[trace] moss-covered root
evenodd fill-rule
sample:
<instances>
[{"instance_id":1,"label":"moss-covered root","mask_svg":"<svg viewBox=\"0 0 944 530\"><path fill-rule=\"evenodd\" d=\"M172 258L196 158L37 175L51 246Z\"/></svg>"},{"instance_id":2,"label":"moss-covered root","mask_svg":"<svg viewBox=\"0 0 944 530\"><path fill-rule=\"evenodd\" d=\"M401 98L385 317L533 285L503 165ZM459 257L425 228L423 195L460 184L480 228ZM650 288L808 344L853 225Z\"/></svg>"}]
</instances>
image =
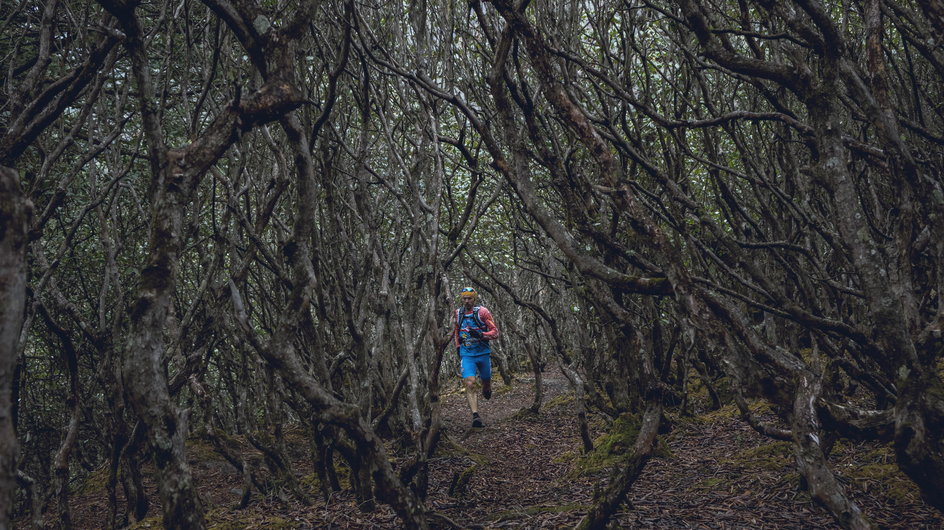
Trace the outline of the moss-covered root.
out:
<instances>
[{"instance_id":1,"label":"moss-covered root","mask_svg":"<svg viewBox=\"0 0 944 530\"><path fill-rule=\"evenodd\" d=\"M475 463L464 470L455 473L451 482L448 492L449 495L453 497L459 497L465 495L469 482L476 471L478 470L479 464Z\"/></svg>"}]
</instances>

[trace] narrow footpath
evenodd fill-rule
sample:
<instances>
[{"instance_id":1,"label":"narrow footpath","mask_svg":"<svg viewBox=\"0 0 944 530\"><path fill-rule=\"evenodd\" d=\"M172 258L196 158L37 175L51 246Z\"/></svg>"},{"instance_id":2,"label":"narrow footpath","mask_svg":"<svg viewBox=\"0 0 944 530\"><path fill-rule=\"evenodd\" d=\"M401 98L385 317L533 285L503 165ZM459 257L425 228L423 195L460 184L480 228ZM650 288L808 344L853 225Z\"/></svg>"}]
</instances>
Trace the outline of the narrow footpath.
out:
<instances>
[{"instance_id":1,"label":"narrow footpath","mask_svg":"<svg viewBox=\"0 0 944 530\"><path fill-rule=\"evenodd\" d=\"M448 393L444 405L444 427L450 441L432 465L430 505L464 528L563 528L575 526L592 503L594 491L606 483L611 467L595 465L617 463L626 446L621 439L608 436L603 418L591 418L591 427L598 446L593 455L582 455L574 405L567 381L556 367L543 373L546 406L538 416L521 413L533 400L533 380L522 376L509 388L496 379L495 394L490 401L480 401L480 411L487 424L484 429L470 429L470 415L464 394ZM732 407L690 418L669 417L672 426L659 457L651 459L613 523L619 528L663 528L826 529L839 528L829 515L813 503L806 492L800 490L789 444L765 439L740 420ZM921 502L915 489L888 460L894 456L888 448L839 444L834 451L835 466L850 473L843 476L854 498L874 523L883 528L944 528L944 516Z\"/></svg>"},{"instance_id":2,"label":"narrow footpath","mask_svg":"<svg viewBox=\"0 0 944 530\"><path fill-rule=\"evenodd\" d=\"M543 373L544 405L539 415L522 412L533 402L534 377L521 373L509 387L496 378L492 400L479 402L485 428L471 429L471 416L458 378L447 380L443 394L443 440L430 463L428 507L461 528L571 528L578 523L632 442L631 432L621 430L627 423L591 415L590 423L596 449L589 454L582 454L574 403L567 380L556 367ZM691 417L679 417L671 410L666 417L672 429L662 436L657 457L651 459L613 522L619 528L832 529L839 526L800 489L789 444L764 439L738 418L733 406ZM387 505L362 512L350 491L335 492L326 502L317 493L307 439L302 429L287 429L285 443L298 481L311 493L311 503L306 505L285 494L254 495L248 507L236 509L241 494L239 473L211 448L191 443L193 475L209 508L207 518L209 529L345 529L402 528L402 524ZM878 527L894 529L944 528L944 517L920 501L916 488L897 471L889 447L839 442L830 461L861 508ZM105 518L107 502L102 477L92 477L73 498L73 520L76 528L100 528ZM161 528L154 482L148 479L145 484L151 503L150 517L129 528Z\"/></svg>"}]
</instances>

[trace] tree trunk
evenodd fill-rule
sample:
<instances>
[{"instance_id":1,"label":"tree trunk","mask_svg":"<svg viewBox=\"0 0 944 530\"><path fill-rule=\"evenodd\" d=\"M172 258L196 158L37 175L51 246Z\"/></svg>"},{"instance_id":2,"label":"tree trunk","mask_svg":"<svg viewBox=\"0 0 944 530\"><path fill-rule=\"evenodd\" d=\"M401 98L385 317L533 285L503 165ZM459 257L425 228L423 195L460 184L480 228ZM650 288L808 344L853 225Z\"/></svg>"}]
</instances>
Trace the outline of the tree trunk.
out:
<instances>
[{"instance_id":1,"label":"tree trunk","mask_svg":"<svg viewBox=\"0 0 944 530\"><path fill-rule=\"evenodd\" d=\"M149 259L141 271L139 289L130 315L131 328L126 346L122 372L123 388L135 413L146 426L151 449L158 472L159 488L166 528L204 528L203 509L192 481L185 449L186 426L170 396L162 362L165 347L164 328L173 302L174 278L183 229L185 202L170 190L178 189L172 182L179 177L168 171L161 180L173 189L162 190L154 202L151 219L152 225Z\"/></svg>"},{"instance_id":2,"label":"tree trunk","mask_svg":"<svg viewBox=\"0 0 944 530\"><path fill-rule=\"evenodd\" d=\"M543 402L543 366L540 361L539 354L535 351L535 347L532 342L526 340L524 344L525 349L529 358L534 376L534 395L532 403L528 408L532 413L537 414Z\"/></svg>"},{"instance_id":3,"label":"tree trunk","mask_svg":"<svg viewBox=\"0 0 944 530\"><path fill-rule=\"evenodd\" d=\"M899 467L920 487L924 500L938 509L944 511L944 442L939 435L944 421L944 387L934 373L930 371L913 375L900 387L900 396L894 409L895 421L895 448Z\"/></svg>"},{"instance_id":4,"label":"tree trunk","mask_svg":"<svg viewBox=\"0 0 944 530\"><path fill-rule=\"evenodd\" d=\"M642 471L654 448L659 428L662 411L662 406L658 403L650 403L643 416L642 423L631 453L622 467L612 478L607 488L591 510L580 522L576 528L580 530L604 528L612 515L624 500L634 482Z\"/></svg>"},{"instance_id":5,"label":"tree trunk","mask_svg":"<svg viewBox=\"0 0 944 530\"><path fill-rule=\"evenodd\" d=\"M19 175L11 168L0 166L0 529L10 528L16 485L16 465L17 443L13 415L12 393L17 355L17 346L23 320L26 297L26 265L25 254L27 246L28 222L31 208L28 199L21 193Z\"/></svg>"},{"instance_id":6,"label":"tree trunk","mask_svg":"<svg viewBox=\"0 0 944 530\"><path fill-rule=\"evenodd\" d=\"M821 379L808 372L800 375L799 387L797 391L792 420L793 446L798 470L806 480L811 497L827 509L830 513L843 528L860 529L872 528L872 524L867 520L859 507L848 498L843 487L830 469L823 451L823 442L815 403L823 389Z\"/></svg>"}]
</instances>

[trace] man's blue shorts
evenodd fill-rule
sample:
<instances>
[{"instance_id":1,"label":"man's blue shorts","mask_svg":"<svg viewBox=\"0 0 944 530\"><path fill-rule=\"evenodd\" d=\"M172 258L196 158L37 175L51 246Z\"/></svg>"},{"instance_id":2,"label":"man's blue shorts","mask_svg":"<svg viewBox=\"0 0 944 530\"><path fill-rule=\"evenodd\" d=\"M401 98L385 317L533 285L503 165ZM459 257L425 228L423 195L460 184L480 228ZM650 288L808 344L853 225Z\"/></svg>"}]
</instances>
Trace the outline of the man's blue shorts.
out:
<instances>
[{"instance_id":1,"label":"man's blue shorts","mask_svg":"<svg viewBox=\"0 0 944 530\"><path fill-rule=\"evenodd\" d=\"M491 380L491 370L490 355L486 355L470 356L465 356L461 357L462 378L474 377L478 373L482 380Z\"/></svg>"}]
</instances>

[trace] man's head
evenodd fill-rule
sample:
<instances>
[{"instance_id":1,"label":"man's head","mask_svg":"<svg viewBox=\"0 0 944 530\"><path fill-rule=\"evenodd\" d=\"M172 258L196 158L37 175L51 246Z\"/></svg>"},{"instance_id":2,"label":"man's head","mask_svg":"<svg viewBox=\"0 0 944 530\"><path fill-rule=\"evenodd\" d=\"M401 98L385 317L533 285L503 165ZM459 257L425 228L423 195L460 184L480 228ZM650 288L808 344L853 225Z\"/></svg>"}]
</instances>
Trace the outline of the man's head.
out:
<instances>
[{"instance_id":1,"label":"man's head","mask_svg":"<svg viewBox=\"0 0 944 530\"><path fill-rule=\"evenodd\" d=\"M460 299L463 305L467 307L467 308L471 308L475 302L477 298L477 292L471 287L464 287L460 293Z\"/></svg>"}]
</instances>

